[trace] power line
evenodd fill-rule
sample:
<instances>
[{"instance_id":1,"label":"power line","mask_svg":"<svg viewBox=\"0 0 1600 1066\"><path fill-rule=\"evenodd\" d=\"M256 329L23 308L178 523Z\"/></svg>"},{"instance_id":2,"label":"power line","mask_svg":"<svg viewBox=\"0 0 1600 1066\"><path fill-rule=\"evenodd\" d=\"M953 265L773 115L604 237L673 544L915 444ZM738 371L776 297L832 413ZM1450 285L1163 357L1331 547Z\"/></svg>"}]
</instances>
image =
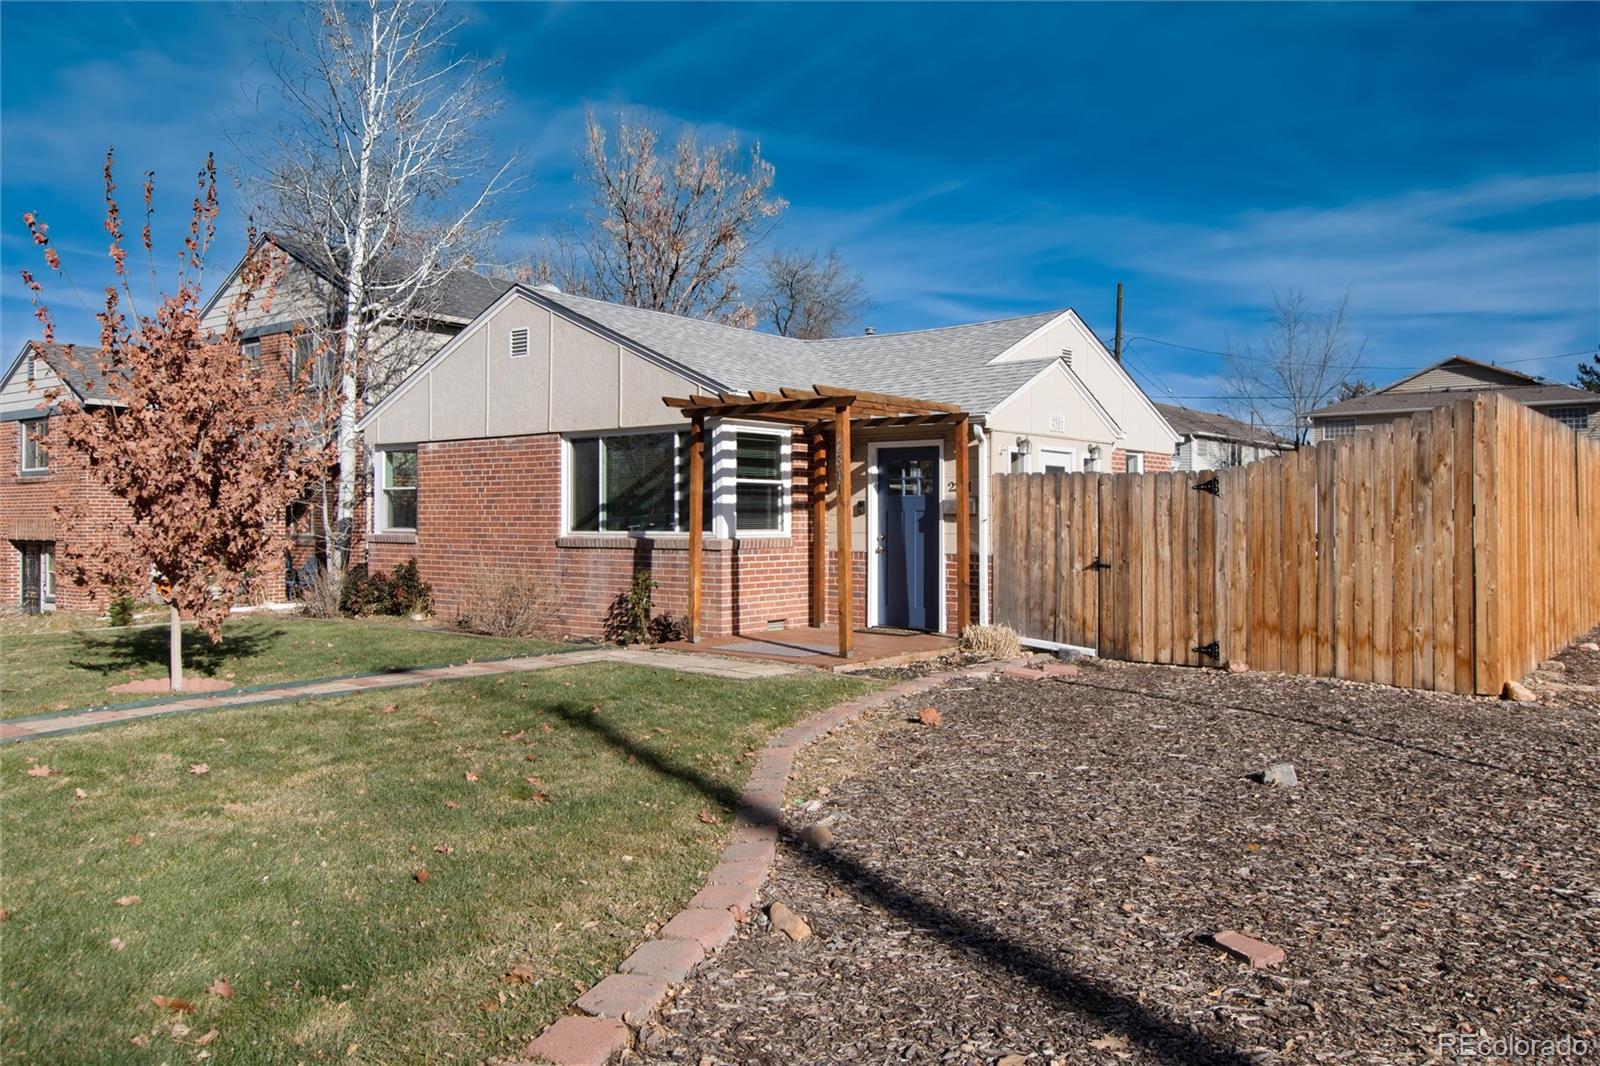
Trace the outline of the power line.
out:
<instances>
[{"instance_id":1,"label":"power line","mask_svg":"<svg viewBox=\"0 0 1600 1066\"><path fill-rule=\"evenodd\" d=\"M1131 341L1145 341L1167 347L1226 358L1230 356L1228 352L1201 348L1147 336L1133 336L1125 338L1125 343ZM1593 348L1576 351L1493 361L1484 359L1494 365L1505 365L1544 361L1554 359L1577 357L1590 354L1598 349ZM1421 368L1414 366L1382 365L1361 364L1356 370L1414 371ZM1279 362L1269 357L1250 356L1231 352L1233 358L1264 362ZM1296 362L1291 365L1320 365Z\"/></svg>"}]
</instances>

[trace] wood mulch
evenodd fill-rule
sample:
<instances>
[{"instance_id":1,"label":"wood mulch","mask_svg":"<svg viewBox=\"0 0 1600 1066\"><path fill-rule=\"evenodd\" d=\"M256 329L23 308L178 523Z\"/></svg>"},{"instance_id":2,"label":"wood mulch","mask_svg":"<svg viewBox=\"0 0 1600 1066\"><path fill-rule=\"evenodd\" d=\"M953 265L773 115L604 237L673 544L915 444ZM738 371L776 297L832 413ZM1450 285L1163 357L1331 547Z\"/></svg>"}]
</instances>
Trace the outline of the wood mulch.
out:
<instances>
[{"instance_id":1,"label":"wood mulch","mask_svg":"<svg viewBox=\"0 0 1600 1066\"><path fill-rule=\"evenodd\" d=\"M660 1063L985 1063L1220 1063L1421 1062L1437 1055L1442 1034L1468 1031L1492 1038L1586 1038L1595 1051L1600 1020L1600 713L1563 704L1550 689L1539 704L1517 704L1307 678L1091 662L1076 681L960 680L932 693L942 726L914 725L915 706L887 710L807 751L790 794L792 827L826 824L834 839L821 851L786 842L763 899L782 901L810 922L814 936L794 943L755 920L682 988L632 1054ZM1286 963L1257 972L1216 950L1207 937L1234 928L1287 949ZM1296 765L1298 788L1272 788L1248 776L1279 760ZM1600 673L1600 654L1568 649L1568 680Z\"/></svg>"}]
</instances>

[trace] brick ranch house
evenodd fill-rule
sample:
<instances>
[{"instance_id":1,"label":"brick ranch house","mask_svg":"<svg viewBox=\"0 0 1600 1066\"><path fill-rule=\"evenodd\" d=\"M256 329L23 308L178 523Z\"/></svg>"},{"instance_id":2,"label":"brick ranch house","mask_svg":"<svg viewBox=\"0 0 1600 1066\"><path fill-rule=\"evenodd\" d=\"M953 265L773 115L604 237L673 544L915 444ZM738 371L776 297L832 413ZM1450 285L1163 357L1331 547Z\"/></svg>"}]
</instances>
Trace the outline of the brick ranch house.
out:
<instances>
[{"instance_id":1,"label":"brick ranch house","mask_svg":"<svg viewBox=\"0 0 1600 1066\"><path fill-rule=\"evenodd\" d=\"M1113 472L1169 469L1179 437L1126 372L1071 309L941 329L812 341L786 338L519 285L510 288L364 416L360 423L372 470L367 539L369 565L380 570L416 557L444 618L462 613L475 580L508 569L546 581L566 633L600 636L608 609L638 568L648 568L659 585L654 606L682 618L689 600L690 510L702 510L700 633L713 635L835 623L836 608L822 609L812 583L838 589L837 510L811 498L811 448L833 440L769 412L801 405L779 392L816 396L811 387L911 399L938 406L925 415L866 419L850 434L848 532L853 624L953 633L957 627L956 467L967 469L976 615L988 617L987 568L988 473L1091 469ZM752 417L705 417L705 493L698 508L688 499L690 434L684 408L707 400ZM945 426L960 417L960 444Z\"/></svg>"},{"instance_id":2,"label":"brick ranch house","mask_svg":"<svg viewBox=\"0 0 1600 1066\"><path fill-rule=\"evenodd\" d=\"M67 346L30 341L0 376L0 454L10 457L0 487L0 610L104 610L109 597L106 590L55 581L56 561L72 541L96 535L94 529L65 529L57 512L110 517L120 505L70 452L47 448L50 420L62 417L46 407L45 393L62 385L87 406L112 402L105 388L76 365L92 370L97 363L93 349L79 348L75 360ZM245 358L290 355L303 359L315 350L317 333L336 321L335 275L315 249L277 234L269 238L288 257L270 312L256 306L240 321ZM445 279L429 302L427 313L406 326L404 340L414 365L435 352L505 291L510 283L458 271ZM286 530L285 565L266 564L251 599L283 601L287 576L323 552L319 525L305 516ZM206 303L202 318L207 327L220 331L237 290L241 259Z\"/></svg>"}]
</instances>

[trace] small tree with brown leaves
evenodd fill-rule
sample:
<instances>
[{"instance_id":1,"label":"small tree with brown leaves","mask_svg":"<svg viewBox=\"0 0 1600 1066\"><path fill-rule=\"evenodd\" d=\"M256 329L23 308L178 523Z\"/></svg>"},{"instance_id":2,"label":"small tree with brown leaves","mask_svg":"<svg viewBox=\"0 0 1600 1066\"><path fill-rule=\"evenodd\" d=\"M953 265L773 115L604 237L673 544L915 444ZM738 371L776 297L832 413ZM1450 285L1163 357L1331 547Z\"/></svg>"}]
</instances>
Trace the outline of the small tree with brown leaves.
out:
<instances>
[{"instance_id":1,"label":"small tree with brown leaves","mask_svg":"<svg viewBox=\"0 0 1600 1066\"><path fill-rule=\"evenodd\" d=\"M162 296L150 314L139 314L134 305L110 151L104 169L107 232L115 280L96 316L101 326L99 352L72 357L89 380L102 382L111 403L87 407L59 389L45 397L59 415L51 438L80 456L89 470L126 508L97 539L68 545L65 561L68 574L79 584L119 585L132 573L152 573L160 596L171 607L170 687L182 689L180 614L190 614L214 644L221 639L221 625L255 569L277 562L287 509L329 465L329 448L304 442L327 439L326 433L306 433L306 423L327 419L307 388L310 365L297 374L264 352L259 362L241 356L241 321L249 311L269 312L283 259L269 247L251 253L241 269L239 290L220 333L202 327L200 284L218 213L214 162L209 158L200 172L175 292ZM24 218L48 265L59 275L63 266L43 223L30 213ZM23 270L47 343L54 340L54 322L36 277ZM143 246L155 271L151 231L153 180L146 174ZM85 528L81 516L61 515L70 528Z\"/></svg>"}]
</instances>

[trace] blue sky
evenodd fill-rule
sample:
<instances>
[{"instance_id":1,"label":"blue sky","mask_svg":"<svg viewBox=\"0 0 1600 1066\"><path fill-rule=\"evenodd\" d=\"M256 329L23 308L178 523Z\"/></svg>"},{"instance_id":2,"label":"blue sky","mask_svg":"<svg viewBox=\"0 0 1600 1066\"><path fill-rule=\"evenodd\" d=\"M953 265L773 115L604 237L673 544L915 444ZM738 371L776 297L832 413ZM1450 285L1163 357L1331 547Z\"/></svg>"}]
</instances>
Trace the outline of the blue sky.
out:
<instances>
[{"instance_id":1,"label":"blue sky","mask_svg":"<svg viewBox=\"0 0 1600 1066\"><path fill-rule=\"evenodd\" d=\"M524 159L532 185L507 207L506 259L529 252L541 232L573 214L579 194L572 177L585 107L645 109L663 122L761 142L790 206L775 239L783 245L836 247L865 278L878 330L912 329L1071 305L1109 339L1115 282L1128 284L1127 330L1133 369L1153 396L1207 405L1218 390L1219 357L1169 345L1215 350L1263 329L1274 293L1299 288L1323 304L1347 292L1377 381L1457 351L1569 381L1579 352L1600 343L1600 5L709 5L462 5L464 48L502 60L506 107L489 131L498 149ZM208 149L229 169L259 121L266 38L288 8L211 5L2 5L0 14L0 327L8 355L33 331L17 268L38 264L19 216L36 209L50 222L78 286L90 300L104 280L98 170L106 145L115 143L130 202L142 170L156 169L168 234L182 225L189 177ZM79 302L54 289L68 339L93 340L93 324ZM218 268L239 251L243 204L230 192Z\"/></svg>"}]
</instances>

